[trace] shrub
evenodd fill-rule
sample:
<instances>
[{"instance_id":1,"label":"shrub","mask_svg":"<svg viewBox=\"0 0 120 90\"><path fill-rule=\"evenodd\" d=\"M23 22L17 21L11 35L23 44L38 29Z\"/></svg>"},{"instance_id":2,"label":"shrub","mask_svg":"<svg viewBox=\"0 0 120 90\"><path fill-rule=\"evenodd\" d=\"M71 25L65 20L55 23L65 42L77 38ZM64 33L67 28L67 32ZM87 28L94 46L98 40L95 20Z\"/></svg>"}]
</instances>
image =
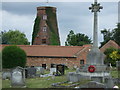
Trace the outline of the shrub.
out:
<instances>
[{"instance_id":1,"label":"shrub","mask_svg":"<svg viewBox=\"0 0 120 90\"><path fill-rule=\"evenodd\" d=\"M20 48L21 47L15 46L6 46L2 51L2 67L5 68L13 68L17 66L19 66L24 67L26 63L26 55L25 51Z\"/></svg>"}]
</instances>

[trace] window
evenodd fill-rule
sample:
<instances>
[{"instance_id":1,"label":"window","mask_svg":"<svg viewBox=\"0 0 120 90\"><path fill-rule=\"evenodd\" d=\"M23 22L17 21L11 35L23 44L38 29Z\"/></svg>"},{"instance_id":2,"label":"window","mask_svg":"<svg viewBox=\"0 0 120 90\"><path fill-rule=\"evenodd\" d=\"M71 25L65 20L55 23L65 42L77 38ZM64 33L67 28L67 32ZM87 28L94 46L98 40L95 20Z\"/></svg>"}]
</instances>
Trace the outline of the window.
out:
<instances>
[{"instance_id":1,"label":"window","mask_svg":"<svg viewBox=\"0 0 120 90\"><path fill-rule=\"evenodd\" d=\"M47 31L47 27L45 25L43 28L43 32L46 32Z\"/></svg>"},{"instance_id":2,"label":"window","mask_svg":"<svg viewBox=\"0 0 120 90\"><path fill-rule=\"evenodd\" d=\"M84 60L82 60L84 59L80 60L80 64L84 64Z\"/></svg>"},{"instance_id":3,"label":"window","mask_svg":"<svg viewBox=\"0 0 120 90\"><path fill-rule=\"evenodd\" d=\"M43 20L47 20L47 15L43 15Z\"/></svg>"},{"instance_id":4,"label":"window","mask_svg":"<svg viewBox=\"0 0 120 90\"><path fill-rule=\"evenodd\" d=\"M46 44L46 39L42 39L42 44Z\"/></svg>"}]
</instances>

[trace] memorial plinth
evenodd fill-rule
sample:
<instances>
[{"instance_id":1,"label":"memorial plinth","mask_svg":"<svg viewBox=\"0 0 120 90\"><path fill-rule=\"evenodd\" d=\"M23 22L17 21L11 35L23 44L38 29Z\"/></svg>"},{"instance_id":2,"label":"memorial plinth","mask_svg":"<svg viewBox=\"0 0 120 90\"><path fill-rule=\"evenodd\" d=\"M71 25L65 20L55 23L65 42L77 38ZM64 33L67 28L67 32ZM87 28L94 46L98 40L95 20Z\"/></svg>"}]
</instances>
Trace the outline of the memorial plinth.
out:
<instances>
[{"instance_id":1,"label":"memorial plinth","mask_svg":"<svg viewBox=\"0 0 120 90\"><path fill-rule=\"evenodd\" d=\"M97 19L98 21L98 15L97 13L101 11L99 10L103 8L103 7L99 5L101 4L97 3L97 0L95 0L94 4L91 5L93 6L88 8L94 13L94 18L93 33L93 45L87 56L86 65L85 65L81 68L79 69L79 73L77 70L76 74L79 81L81 80L80 78L81 76L83 80L83 78L86 79L92 80L94 81L106 84L106 85L108 88L112 88L113 86L112 78L111 77L110 73L107 69L107 67L108 66L104 65L104 61L105 55L101 52L100 51L98 47L98 28L97 24L98 26L97 21L98 23ZM69 73L69 76L71 77L73 74L74 73ZM71 79L72 79L72 78L68 78Z\"/></svg>"}]
</instances>

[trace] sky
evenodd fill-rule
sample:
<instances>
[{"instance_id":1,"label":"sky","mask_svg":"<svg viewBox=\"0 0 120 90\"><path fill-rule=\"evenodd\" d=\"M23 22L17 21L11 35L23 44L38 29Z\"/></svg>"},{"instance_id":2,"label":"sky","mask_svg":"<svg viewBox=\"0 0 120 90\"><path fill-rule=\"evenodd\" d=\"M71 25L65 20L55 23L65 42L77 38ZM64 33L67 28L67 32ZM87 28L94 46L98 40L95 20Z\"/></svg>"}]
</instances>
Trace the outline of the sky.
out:
<instances>
[{"instance_id":1,"label":"sky","mask_svg":"<svg viewBox=\"0 0 120 90\"><path fill-rule=\"evenodd\" d=\"M14 30L20 30L20 31L25 33L30 43L32 39L32 37L33 27L37 12L36 7L43 6L52 6L57 8L57 13L56 11L58 24L60 38L61 44L63 47L66 40L68 34L70 30L72 30L76 33L82 33L89 36L92 40L93 34L93 13L88 9L91 5L94 2L51 2L47 3L43 2L2 2L2 9L0 9L0 11L2 14L2 30L7 30L5 31ZM106 29L110 29L111 30L115 28L117 23L118 23L118 2L101 2L101 4L103 7L103 9L98 14L98 23L99 41L98 39L99 43L102 41L103 41L103 36L100 32L100 30Z\"/></svg>"}]
</instances>

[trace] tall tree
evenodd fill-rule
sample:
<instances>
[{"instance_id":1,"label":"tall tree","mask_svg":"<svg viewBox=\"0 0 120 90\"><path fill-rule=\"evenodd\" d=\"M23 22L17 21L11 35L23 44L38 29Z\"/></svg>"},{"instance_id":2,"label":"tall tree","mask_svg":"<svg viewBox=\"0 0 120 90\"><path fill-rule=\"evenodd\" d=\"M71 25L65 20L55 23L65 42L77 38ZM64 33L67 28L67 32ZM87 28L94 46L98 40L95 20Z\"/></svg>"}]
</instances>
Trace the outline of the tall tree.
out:
<instances>
[{"instance_id":1,"label":"tall tree","mask_svg":"<svg viewBox=\"0 0 120 90\"><path fill-rule=\"evenodd\" d=\"M106 30L108 29L101 30L101 33L103 34L103 38L104 40L105 41L101 42L101 46L99 47L101 47L105 44L110 40L114 40L119 46L120 44L120 23L118 23L116 28L115 28L110 31L110 29Z\"/></svg>"},{"instance_id":2,"label":"tall tree","mask_svg":"<svg viewBox=\"0 0 120 90\"><path fill-rule=\"evenodd\" d=\"M67 38L65 44L67 46L81 46L86 44L90 44L91 43L91 39L89 39L89 37L87 35L79 33L75 34L74 35L74 31L72 29L67 36Z\"/></svg>"},{"instance_id":3,"label":"tall tree","mask_svg":"<svg viewBox=\"0 0 120 90\"><path fill-rule=\"evenodd\" d=\"M1 37L2 39L2 44L9 44L13 45L11 44L18 45L27 45L31 44L27 41L29 40L27 39L25 34L20 32L21 31L15 30L16 31L10 30L8 32L4 31L1 31L0 39Z\"/></svg>"},{"instance_id":4,"label":"tall tree","mask_svg":"<svg viewBox=\"0 0 120 90\"><path fill-rule=\"evenodd\" d=\"M102 43L101 41L101 46L99 47L101 47L105 44L110 40L113 40L113 31L110 31L110 29L106 30L108 29L103 29L105 30L101 30L102 35L103 33L103 37L104 41Z\"/></svg>"},{"instance_id":5,"label":"tall tree","mask_svg":"<svg viewBox=\"0 0 120 90\"><path fill-rule=\"evenodd\" d=\"M113 37L116 43L120 46L120 23L118 23L117 26L118 27L113 30L114 32L114 33Z\"/></svg>"}]
</instances>

